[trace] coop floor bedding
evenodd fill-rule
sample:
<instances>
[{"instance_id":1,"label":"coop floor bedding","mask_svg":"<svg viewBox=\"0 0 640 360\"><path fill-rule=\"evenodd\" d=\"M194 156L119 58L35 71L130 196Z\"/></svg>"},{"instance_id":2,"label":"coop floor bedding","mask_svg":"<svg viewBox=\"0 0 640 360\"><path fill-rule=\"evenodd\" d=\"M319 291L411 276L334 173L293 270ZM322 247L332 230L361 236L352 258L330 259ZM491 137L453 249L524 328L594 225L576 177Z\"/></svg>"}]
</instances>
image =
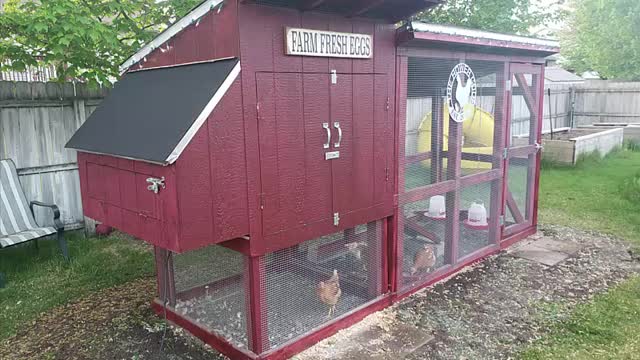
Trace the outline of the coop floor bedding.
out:
<instances>
[{"instance_id":1,"label":"coop floor bedding","mask_svg":"<svg viewBox=\"0 0 640 360\"><path fill-rule=\"evenodd\" d=\"M303 276L293 272L284 271L267 277L266 282L266 292L267 326L269 341L269 348L274 348L332 320L328 315L328 307L318 300L316 293L317 279L309 276ZM247 348L245 293L236 286L231 285L220 289L211 290L200 296L194 298L177 301L175 308L176 312L222 336L240 348ZM365 292L350 291L350 287L342 284L343 291L332 318L338 317L366 304L376 297L368 297Z\"/></svg>"}]
</instances>

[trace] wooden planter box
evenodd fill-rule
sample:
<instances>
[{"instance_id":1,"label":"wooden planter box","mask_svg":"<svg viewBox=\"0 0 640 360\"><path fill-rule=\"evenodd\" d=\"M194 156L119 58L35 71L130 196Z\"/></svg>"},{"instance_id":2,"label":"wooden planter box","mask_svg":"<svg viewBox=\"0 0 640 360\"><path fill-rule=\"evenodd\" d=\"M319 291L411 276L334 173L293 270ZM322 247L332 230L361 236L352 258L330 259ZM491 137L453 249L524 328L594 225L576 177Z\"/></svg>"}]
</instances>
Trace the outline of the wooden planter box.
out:
<instances>
[{"instance_id":1,"label":"wooden planter box","mask_svg":"<svg viewBox=\"0 0 640 360\"><path fill-rule=\"evenodd\" d=\"M553 161L565 164L575 165L580 156L598 151L602 156L606 155L615 149L623 146L624 129L620 128L608 129L610 130L588 129L584 129L572 130L553 135L561 138L559 139L555 138L551 141L548 135L543 140L544 149L543 153L544 158Z\"/></svg>"}]
</instances>

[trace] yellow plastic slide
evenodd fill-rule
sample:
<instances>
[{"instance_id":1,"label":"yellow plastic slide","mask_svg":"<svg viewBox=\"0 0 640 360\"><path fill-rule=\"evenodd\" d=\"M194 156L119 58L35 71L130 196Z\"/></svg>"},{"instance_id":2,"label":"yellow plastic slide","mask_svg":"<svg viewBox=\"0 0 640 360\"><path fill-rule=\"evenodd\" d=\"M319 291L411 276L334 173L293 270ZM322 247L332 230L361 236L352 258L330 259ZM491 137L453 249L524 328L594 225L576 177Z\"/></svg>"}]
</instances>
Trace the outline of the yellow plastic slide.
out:
<instances>
[{"instance_id":1,"label":"yellow plastic slide","mask_svg":"<svg viewBox=\"0 0 640 360\"><path fill-rule=\"evenodd\" d=\"M465 110L467 117L463 123L463 152L467 153L482 154L493 154L494 119L491 114L479 108L472 105L466 105ZM418 152L421 153L431 151L431 129L432 113L428 113L422 120L418 130ZM485 162L462 160L461 165L462 169L491 169L492 164ZM443 142L442 147L443 151L448 151L448 139L449 121L443 121ZM448 107L445 103L443 112L444 114L443 119L449 119L449 112ZM430 160L425 160L422 165L430 166ZM446 157L443 161L443 165L446 166Z\"/></svg>"}]
</instances>

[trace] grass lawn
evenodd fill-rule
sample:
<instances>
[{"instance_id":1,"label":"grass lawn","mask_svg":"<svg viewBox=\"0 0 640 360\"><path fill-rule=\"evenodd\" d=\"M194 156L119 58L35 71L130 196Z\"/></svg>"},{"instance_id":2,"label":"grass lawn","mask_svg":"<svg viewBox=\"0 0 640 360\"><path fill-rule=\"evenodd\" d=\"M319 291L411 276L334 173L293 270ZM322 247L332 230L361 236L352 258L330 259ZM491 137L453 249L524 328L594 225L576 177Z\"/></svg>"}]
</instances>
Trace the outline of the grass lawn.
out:
<instances>
[{"instance_id":1,"label":"grass lawn","mask_svg":"<svg viewBox=\"0 0 640 360\"><path fill-rule=\"evenodd\" d=\"M154 274L152 251L140 242L114 237L85 239L81 234L69 234L67 237L72 259L70 263L64 262L55 241L40 241L40 251L35 250L33 242L0 251L0 272L4 272L7 279L6 288L0 290L0 341L9 337L39 314L54 307L82 297L92 292L125 283L138 278Z\"/></svg>"},{"instance_id":2,"label":"grass lawn","mask_svg":"<svg viewBox=\"0 0 640 360\"><path fill-rule=\"evenodd\" d=\"M540 195L540 218L542 223L550 223L595 230L615 235L627 240L640 249L640 152L624 150L602 159L595 156L586 157L576 168L566 168L546 165L542 173ZM553 331L543 339L524 351L522 359L640 359L640 277L636 277L600 296L591 303L579 307L568 321L553 325Z\"/></svg>"}]
</instances>

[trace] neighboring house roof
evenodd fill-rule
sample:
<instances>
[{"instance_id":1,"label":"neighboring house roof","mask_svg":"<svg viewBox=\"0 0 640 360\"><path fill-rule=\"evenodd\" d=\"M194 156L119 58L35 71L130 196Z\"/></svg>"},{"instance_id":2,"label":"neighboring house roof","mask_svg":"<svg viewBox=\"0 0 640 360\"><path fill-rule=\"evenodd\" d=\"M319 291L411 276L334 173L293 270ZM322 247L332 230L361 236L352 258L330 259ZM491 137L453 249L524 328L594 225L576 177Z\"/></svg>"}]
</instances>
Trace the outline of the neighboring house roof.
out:
<instances>
[{"instance_id":1,"label":"neighboring house roof","mask_svg":"<svg viewBox=\"0 0 640 360\"><path fill-rule=\"evenodd\" d=\"M92 114L67 143L66 147L86 152L108 155L166 165L175 162L233 83L240 72L240 61L236 58L141 70L127 73L115 86L108 96Z\"/></svg>"},{"instance_id":2,"label":"neighboring house roof","mask_svg":"<svg viewBox=\"0 0 640 360\"><path fill-rule=\"evenodd\" d=\"M581 83L585 81L583 78L566 70L559 67L554 66L552 67L547 67L545 70L545 80L549 82L558 83Z\"/></svg>"},{"instance_id":3,"label":"neighboring house roof","mask_svg":"<svg viewBox=\"0 0 640 360\"><path fill-rule=\"evenodd\" d=\"M536 52L549 55L559 52L559 42L551 40L497 33L454 26L425 23L416 21L410 24L410 29L415 39L427 41L439 42L456 43L464 45L481 46L516 49Z\"/></svg>"}]
</instances>

